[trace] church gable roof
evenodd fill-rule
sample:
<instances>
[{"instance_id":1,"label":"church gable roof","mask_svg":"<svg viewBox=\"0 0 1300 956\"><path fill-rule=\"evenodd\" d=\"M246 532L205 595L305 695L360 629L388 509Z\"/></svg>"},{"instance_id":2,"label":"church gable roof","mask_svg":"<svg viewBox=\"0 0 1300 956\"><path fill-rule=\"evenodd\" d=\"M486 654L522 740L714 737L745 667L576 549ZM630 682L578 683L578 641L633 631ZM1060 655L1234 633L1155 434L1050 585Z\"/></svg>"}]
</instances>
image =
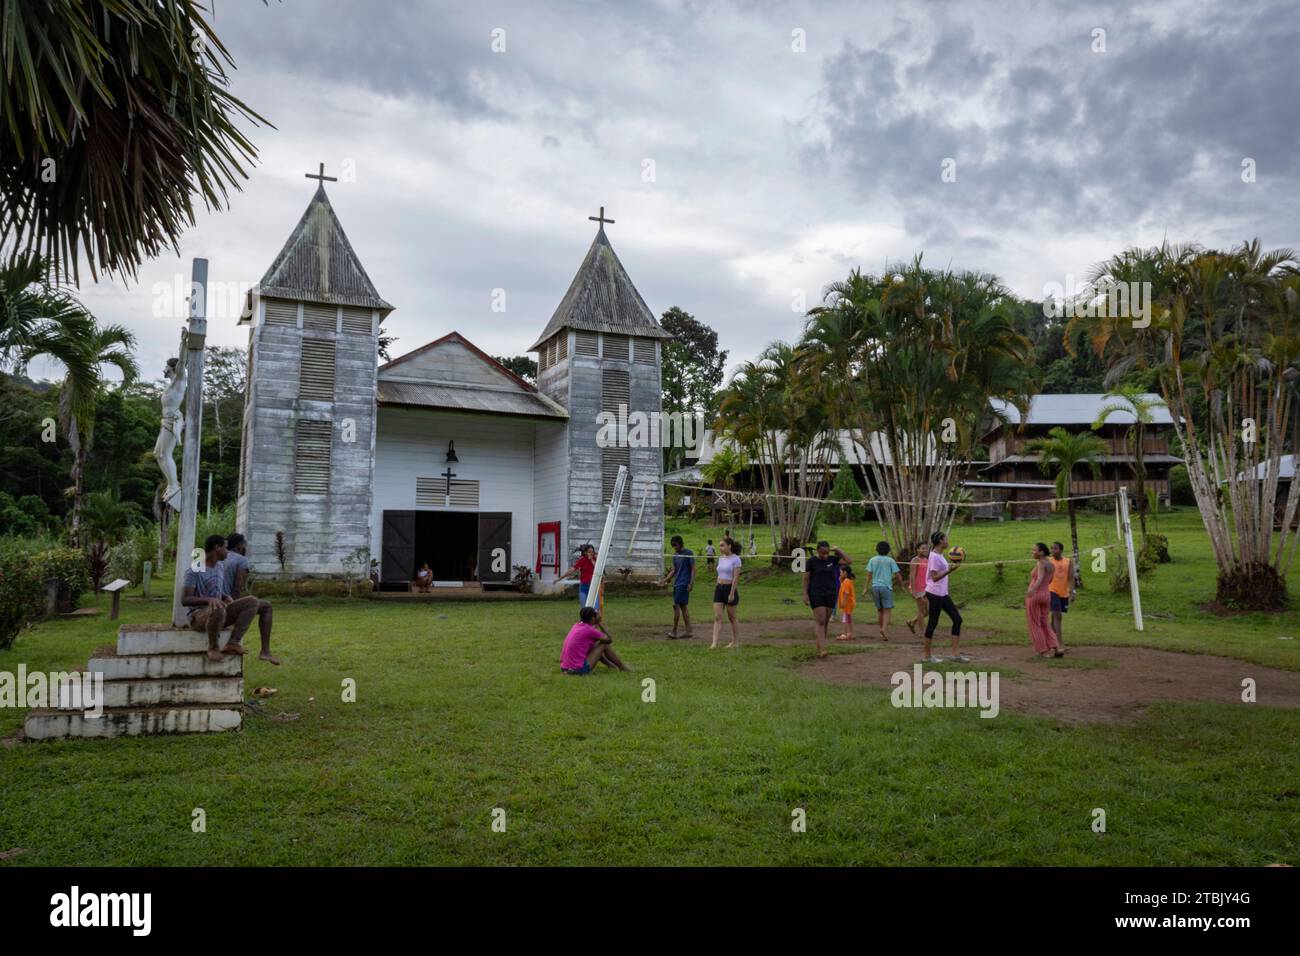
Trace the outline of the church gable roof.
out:
<instances>
[{"instance_id":1,"label":"church gable roof","mask_svg":"<svg viewBox=\"0 0 1300 956\"><path fill-rule=\"evenodd\" d=\"M299 222L259 284L258 292L263 296L376 309L386 313L394 309L378 293L356 255L329 201L322 183L318 188Z\"/></svg>"},{"instance_id":2,"label":"church gable roof","mask_svg":"<svg viewBox=\"0 0 1300 956\"><path fill-rule=\"evenodd\" d=\"M537 351L540 345L564 328L663 339L672 338L658 324L615 253L602 227L598 232L566 293L545 329L529 351Z\"/></svg>"},{"instance_id":3,"label":"church gable roof","mask_svg":"<svg viewBox=\"0 0 1300 956\"><path fill-rule=\"evenodd\" d=\"M378 400L380 404L416 406L458 411L550 418L566 418L568 412L525 380L509 370L457 332L453 332L380 366L378 373Z\"/></svg>"}]
</instances>

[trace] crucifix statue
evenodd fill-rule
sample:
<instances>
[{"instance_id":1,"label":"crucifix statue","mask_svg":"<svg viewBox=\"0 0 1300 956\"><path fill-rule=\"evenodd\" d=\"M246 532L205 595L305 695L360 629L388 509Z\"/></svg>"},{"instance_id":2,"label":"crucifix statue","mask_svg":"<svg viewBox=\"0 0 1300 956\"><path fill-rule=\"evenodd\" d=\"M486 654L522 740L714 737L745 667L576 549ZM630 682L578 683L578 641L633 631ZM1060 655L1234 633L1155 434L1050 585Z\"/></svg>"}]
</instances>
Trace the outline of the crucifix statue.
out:
<instances>
[{"instance_id":1,"label":"crucifix statue","mask_svg":"<svg viewBox=\"0 0 1300 956\"><path fill-rule=\"evenodd\" d=\"M599 229L603 232L603 227L605 223L614 224L614 220L605 218L604 213L604 207L601 205L598 217L588 217L590 221L597 221L599 225Z\"/></svg>"},{"instance_id":2,"label":"crucifix statue","mask_svg":"<svg viewBox=\"0 0 1300 956\"><path fill-rule=\"evenodd\" d=\"M317 174L306 173L304 178L313 178L318 180L323 185L323 181L331 181L336 182L338 181L337 177L329 177L324 174L324 164L322 161L319 165L319 169Z\"/></svg>"}]
</instances>

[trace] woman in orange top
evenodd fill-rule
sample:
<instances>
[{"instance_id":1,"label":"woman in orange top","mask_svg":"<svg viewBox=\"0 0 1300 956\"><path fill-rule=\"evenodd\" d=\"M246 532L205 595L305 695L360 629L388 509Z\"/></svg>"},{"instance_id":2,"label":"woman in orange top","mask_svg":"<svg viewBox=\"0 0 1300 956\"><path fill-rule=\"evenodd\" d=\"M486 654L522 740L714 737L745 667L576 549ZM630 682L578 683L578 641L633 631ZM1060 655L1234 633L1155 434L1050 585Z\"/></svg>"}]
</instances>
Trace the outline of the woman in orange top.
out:
<instances>
[{"instance_id":1,"label":"woman in orange top","mask_svg":"<svg viewBox=\"0 0 1300 956\"><path fill-rule=\"evenodd\" d=\"M838 594L838 607L841 612L843 626L842 633L838 640L845 641L854 640L852 615L856 607L856 595L854 581L854 575L851 567L845 566L840 569L841 575L841 581Z\"/></svg>"},{"instance_id":2,"label":"woman in orange top","mask_svg":"<svg viewBox=\"0 0 1300 956\"><path fill-rule=\"evenodd\" d=\"M1068 612L1069 603L1075 596L1073 559L1064 557L1064 545L1058 541L1051 545L1051 560L1053 568L1052 580L1050 586L1050 609L1051 625L1058 643L1063 645L1062 623L1064 613Z\"/></svg>"}]
</instances>

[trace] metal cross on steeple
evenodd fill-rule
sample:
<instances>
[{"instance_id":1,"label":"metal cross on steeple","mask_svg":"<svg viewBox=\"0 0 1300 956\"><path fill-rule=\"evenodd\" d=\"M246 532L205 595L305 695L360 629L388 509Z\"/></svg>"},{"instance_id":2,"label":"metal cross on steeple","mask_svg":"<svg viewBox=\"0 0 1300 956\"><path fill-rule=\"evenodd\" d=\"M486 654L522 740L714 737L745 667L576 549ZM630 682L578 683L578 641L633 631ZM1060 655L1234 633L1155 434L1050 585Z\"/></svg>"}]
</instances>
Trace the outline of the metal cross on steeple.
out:
<instances>
[{"instance_id":1,"label":"metal cross on steeple","mask_svg":"<svg viewBox=\"0 0 1300 956\"><path fill-rule=\"evenodd\" d=\"M323 186L323 181L338 181L338 177L331 177L324 175L324 165L322 161L319 165L319 170L317 174L305 174L305 178L314 178L320 180Z\"/></svg>"},{"instance_id":2,"label":"metal cross on steeple","mask_svg":"<svg viewBox=\"0 0 1300 956\"><path fill-rule=\"evenodd\" d=\"M588 217L590 221L597 221L599 225L599 229L603 232L603 227L605 223L614 224L615 220L604 218L604 207L601 205L598 217Z\"/></svg>"}]
</instances>

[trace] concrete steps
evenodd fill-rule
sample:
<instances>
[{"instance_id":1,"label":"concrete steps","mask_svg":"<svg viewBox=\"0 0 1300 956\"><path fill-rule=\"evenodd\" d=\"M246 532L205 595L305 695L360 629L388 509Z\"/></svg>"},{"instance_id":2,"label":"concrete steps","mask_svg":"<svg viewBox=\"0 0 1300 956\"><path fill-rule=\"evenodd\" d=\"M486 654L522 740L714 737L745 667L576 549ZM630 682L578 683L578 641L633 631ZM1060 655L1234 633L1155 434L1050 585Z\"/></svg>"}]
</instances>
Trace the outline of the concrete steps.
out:
<instances>
[{"instance_id":1,"label":"concrete steps","mask_svg":"<svg viewBox=\"0 0 1300 956\"><path fill-rule=\"evenodd\" d=\"M166 625L146 626L131 625L120 628L116 648L109 646L98 650L81 676L83 681L99 684L98 703L103 712L96 716L85 709L87 697L61 693L55 707L29 709L25 719L24 733L29 740L91 738L190 733L208 733L240 729L243 715L243 658L235 655L214 663L206 658L207 642L205 634ZM222 632L221 647L229 640L230 630Z\"/></svg>"}]
</instances>

